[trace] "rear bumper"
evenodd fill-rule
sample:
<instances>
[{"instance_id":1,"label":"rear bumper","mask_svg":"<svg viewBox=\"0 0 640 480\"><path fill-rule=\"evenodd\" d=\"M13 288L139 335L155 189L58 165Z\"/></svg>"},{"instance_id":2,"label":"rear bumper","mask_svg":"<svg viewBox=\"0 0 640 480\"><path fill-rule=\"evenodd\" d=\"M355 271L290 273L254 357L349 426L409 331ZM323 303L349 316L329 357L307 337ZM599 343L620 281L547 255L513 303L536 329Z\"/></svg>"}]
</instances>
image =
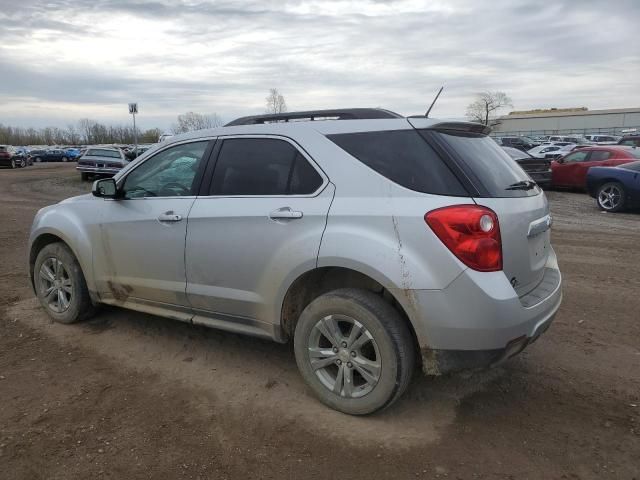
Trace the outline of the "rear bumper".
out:
<instances>
[{"instance_id":1,"label":"rear bumper","mask_svg":"<svg viewBox=\"0 0 640 480\"><path fill-rule=\"evenodd\" d=\"M411 319L415 327L423 357L425 373L438 374L456 370L480 368L497 363L518 353L545 331L553 320L562 300L561 278L555 254L552 250L546 265L544 277L535 289L522 297L518 296L503 272L482 273L467 269L444 290L414 290L412 295L415 314Z\"/></svg>"},{"instance_id":2,"label":"rear bumper","mask_svg":"<svg viewBox=\"0 0 640 480\"><path fill-rule=\"evenodd\" d=\"M75 169L83 173L99 174L104 175L114 175L120 171L124 167L103 167L81 166L77 166Z\"/></svg>"}]
</instances>

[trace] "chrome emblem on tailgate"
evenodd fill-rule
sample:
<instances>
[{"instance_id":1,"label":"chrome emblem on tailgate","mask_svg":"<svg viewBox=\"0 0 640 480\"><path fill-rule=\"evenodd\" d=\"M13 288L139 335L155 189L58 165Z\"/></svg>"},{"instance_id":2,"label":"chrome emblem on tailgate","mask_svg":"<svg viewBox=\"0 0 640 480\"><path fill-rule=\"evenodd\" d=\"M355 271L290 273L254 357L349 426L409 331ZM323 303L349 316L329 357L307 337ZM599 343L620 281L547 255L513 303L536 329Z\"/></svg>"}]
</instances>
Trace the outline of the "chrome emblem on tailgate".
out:
<instances>
[{"instance_id":1,"label":"chrome emblem on tailgate","mask_svg":"<svg viewBox=\"0 0 640 480\"><path fill-rule=\"evenodd\" d=\"M551 228L553 221L552 215L548 214L543 217L539 219L534 221L530 224L527 236L532 237L540 234L550 229Z\"/></svg>"}]
</instances>

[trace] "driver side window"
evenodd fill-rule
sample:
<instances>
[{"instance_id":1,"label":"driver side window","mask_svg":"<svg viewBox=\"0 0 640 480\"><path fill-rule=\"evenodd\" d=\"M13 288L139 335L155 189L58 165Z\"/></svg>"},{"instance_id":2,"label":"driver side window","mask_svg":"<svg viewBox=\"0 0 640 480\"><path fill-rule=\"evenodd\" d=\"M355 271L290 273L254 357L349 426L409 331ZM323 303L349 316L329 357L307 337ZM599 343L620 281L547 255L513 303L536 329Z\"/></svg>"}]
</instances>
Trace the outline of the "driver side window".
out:
<instances>
[{"instance_id":1,"label":"driver side window","mask_svg":"<svg viewBox=\"0 0 640 480\"><path fill-rule=\"evenodd\" d=\"M567 163L573 163L585 161L586 158L588 154L588 152L575 152L565 157L564 162Z\"/></svg>"},{"instance_id":2,"label":"driver side window","mask_svg":"<svg viewBox=\"0 0 640 480\"><path fill-rule=\"evenodd\" d=\"M207 140L179 145L166 149L150 158L135 169L126 177L123 188L123 196L128 199L150 197L164 197L187 196L196 195L193 191L193 185L195 176L208 144Z\"/></svg>"}]
</instances>

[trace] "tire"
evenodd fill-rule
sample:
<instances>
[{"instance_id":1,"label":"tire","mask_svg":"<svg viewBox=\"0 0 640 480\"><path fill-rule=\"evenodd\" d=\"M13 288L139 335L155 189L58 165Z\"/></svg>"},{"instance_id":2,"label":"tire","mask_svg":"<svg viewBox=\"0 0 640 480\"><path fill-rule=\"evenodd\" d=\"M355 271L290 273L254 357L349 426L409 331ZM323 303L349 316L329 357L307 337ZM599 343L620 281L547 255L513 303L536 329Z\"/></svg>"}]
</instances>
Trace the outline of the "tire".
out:
<instances>
[{"instance_id":1,"label":"tire","mask_svg":"<svg viewBox=\"0 0 640 480\"><path fill-rule=\"evenodd\" d=\"M58 323L71 324L92 317L96 310L91 301L84 276L77 260L67 245L58 241L47 245L37 254L33 275L35 288L38 299L49 316Z\"/></svg>"},{"instance_id":2,"label":"tire","mask_svg":"<svg viewBox=\"0 0 640 480\"><path fill-rule=\"evenodd\" d=\"M297 365L304 379L321 402L336 410L353 415L366 415L388 407L404 392L410 382L415 362L415 345L411 334L400 313L378 295L368 291L356 289L340 289L322 295L309 304L302 313L295 328L294 347ZM330 335L328 329L339 329L338 335ZM349 343L357 345L352 351L350 347ZM360 332L353 337L354 332Z\"/></svg>"},{"instance_id":3,"label":"tire","mask_svg":"<svg viewBox=\"0 0 640 480\"><path fill-rule=\"evenodd\" d=\"M600 209L609 212L617 212L622 210L625 207L626 193L624 186L618 182L609 182L599 186L596 198L597 205Z\"/></svg>"},{"instance_id":4,"label":"tire","mask_svg":"<svg viewBox=\"0 0 640 480\"><path fill-rule=\"evenodd\" d=\"M85 172L81 172L81 180L84 181L88 181L89 179L89 174Z\"/></svg>"},{"instance_id":5,"label":"tire","mask_svg":"<svg viewBox=\"0 0 640 480\"><path fill-rule=\"evenodd\" d=\"M15 159L11 159L10 164L11 169L15 169L16 168L16 164Z\"/></svg>"}]
</instances>

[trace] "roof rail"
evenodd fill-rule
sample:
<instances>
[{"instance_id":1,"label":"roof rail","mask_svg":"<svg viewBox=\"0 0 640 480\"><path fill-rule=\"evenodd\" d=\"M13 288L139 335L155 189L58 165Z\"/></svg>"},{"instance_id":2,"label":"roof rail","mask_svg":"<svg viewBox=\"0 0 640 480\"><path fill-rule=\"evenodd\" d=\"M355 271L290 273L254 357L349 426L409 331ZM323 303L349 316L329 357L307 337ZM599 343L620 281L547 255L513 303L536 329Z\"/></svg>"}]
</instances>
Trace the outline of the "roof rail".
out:
<instances>
[{"instance_id":1,"label":"roof rail","mask_svg":"<svg viewBox=\"0 0 640 480\"><path fill-rule=\"evenodd\" d=\"M379 119L402 118L402 116L394 112L388 110L375 108L354 108L350 109L342 109L320 110L261 115L242 117L229 122L224 126L250 125L296 121L334 120Z\"/></svg>"}]
</instances>

